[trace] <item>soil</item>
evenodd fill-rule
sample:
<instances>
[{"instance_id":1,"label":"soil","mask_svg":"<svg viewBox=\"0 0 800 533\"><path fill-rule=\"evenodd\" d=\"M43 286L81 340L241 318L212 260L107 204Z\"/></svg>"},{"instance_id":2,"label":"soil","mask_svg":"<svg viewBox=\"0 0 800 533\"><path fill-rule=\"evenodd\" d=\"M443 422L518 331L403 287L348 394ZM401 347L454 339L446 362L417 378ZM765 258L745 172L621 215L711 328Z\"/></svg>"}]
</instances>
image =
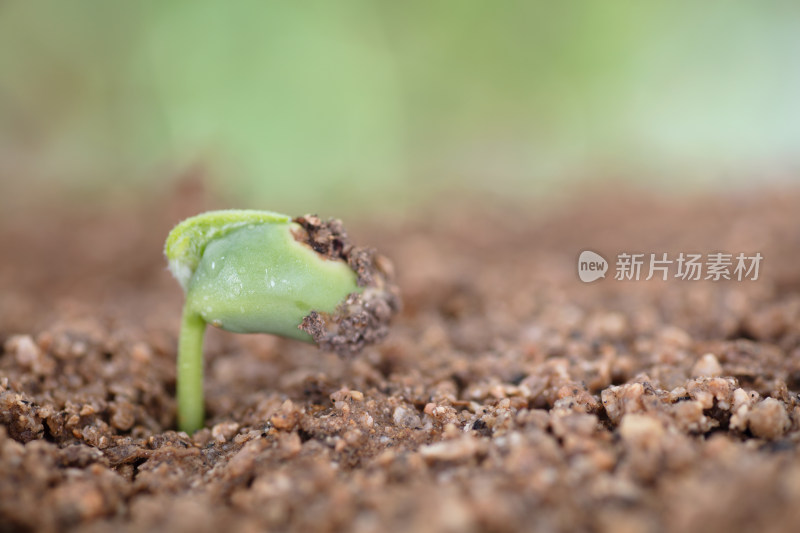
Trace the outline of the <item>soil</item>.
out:
<instances>
[{"instance_id":1,"label":"soil","mask_svg":"<svg viewBox=\"0 0 800 533\"><path fill-rule=\"evenodd\" d=\"M693 198L658 198L639 191L581 198L546 209L452 202L402 220L386 217L344 221L355 242L371 244L393 261L404 305L385 340L346 360L311 345L264 335L238 335L211 329L206 336L207 427L190 436L175 431L175 355L183 292L167 272L161 250L166 233L181 218L218 205L189 189L169 198L86 212L55 208L0 217L0 529L14 531L458 531L797 531L800 513L800 191L729 193ZM615 258L621 253L760 253L764 258L756 281L614 280ZM583 284L577 277L577 255L589 248L612 262L605 279Z\"/></svg>"},{"instance_id":2,"label":"soil","mask_svg":"<svg viewBox=\"0 0 800 533\"><path fill-rule=\"evenodd\" d=\"M324 221L315 215L306 215L293 219L300 227L295 239L309 246L325 259L342 260L348 264L357 276L358 285L365 288L360 292L351 293L332 314L313 311L303 319L300 328L309 334L317 345L325 351L332 351L343 357L351 357L359 354L365 346L378 343L387 337L392 319L402 308L400 292L394 281L394 267L389 259L377 253L373 248L358 246L350 242L341 220L332 218Z\"/></svg>"}]
</instances>

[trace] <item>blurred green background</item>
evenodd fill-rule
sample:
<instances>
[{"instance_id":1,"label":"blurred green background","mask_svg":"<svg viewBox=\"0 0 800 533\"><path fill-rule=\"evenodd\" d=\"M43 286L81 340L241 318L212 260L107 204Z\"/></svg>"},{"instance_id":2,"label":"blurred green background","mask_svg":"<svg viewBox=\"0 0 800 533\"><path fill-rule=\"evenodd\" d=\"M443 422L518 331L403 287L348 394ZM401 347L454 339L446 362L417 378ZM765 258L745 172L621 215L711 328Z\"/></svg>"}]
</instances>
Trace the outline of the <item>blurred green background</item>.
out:
<instances>
[{"instance_id":1,"label":"blurred green background","mask_svg":"<svg viewBox=\"0 0 800 533\"><path fill-rule=\"evenodd\" d=\"M22 203L34 196L51 196L73 203L135 193L158 194L186 174L201 174L216 191L242 205L290 212L401 208L436 195L471 192L527 199L619 178L662 188L747 186L763 179L795 180L800 156L800 3L787 1L743 2L572 2L376 1L237 2L72 0L50 1L4 0L0 10L0 205Z\"/></svg>"}]
</instances>

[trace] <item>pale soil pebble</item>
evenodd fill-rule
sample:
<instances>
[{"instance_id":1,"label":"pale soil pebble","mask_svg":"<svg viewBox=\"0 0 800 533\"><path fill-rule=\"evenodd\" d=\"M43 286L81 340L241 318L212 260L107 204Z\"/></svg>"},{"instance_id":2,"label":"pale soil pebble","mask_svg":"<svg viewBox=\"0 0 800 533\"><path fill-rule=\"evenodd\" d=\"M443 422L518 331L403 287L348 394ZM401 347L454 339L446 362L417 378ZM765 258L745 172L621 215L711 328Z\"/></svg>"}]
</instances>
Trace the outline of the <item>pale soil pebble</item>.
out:
<instances>
[{"instance_id":1,"label":"pale soil pebble","mask_svg":"<svg viewBox=\"0 0 800 533\"><path fill-rule=\"evenodd\" d=\"M784 404L773 398L766 398L752 407L748 415L748 427L755 436L771 440L782 436L792 423L788 415Z\"/></svg>"},{"instance_id":2,"label":"pale soil pebble","mask_svg":"<svg viewBox=\"0 0 800 533\"><path fill-rule=\"evenodd\" d=\"M228 421L214 425L211 431L212 436L214 440L220 443L224 443L232 439L239 429L239 423Z\"/></svg>"},{"instance_id":3,"label":"pale soil pebble","mask_svg":"<svg viewBox=\"0 0 800 533\"><path fill-rule=\"evenodd\" d=\"M442 441L423 446L418 450L422 457L429 461L456 461L465 460L474 457L479 453L486 448L485 443L474 437L467 435L456 438Z\"/></svg>"},{"instance_id":4,"label":"pale soil pebble","mask_svg":"<svg viewBox=\"0 0 800 533\"><path fill-rule=\"evenodd\" d=\"M0 298L0 529L24 531L285 531L289 532L450 531L796 531L800 491L800 246L800 199L798 193L731 199L709 198L677 207L616 191L612 202L593 200L544 215L474 206L433 211L393 229L391 220L348 225L361 242L373 242L391 258L405 307L386 339L347 362L307 344L263 336L241 336L214 330L205 335L207 426L191 436L175 431L175 351L182 296L162 266L161 240L180 216L158 217L150 205L97 216L103 224L43 217L23 239L0 224ZM766 258L758 282L616 282L612 275L587 285L575 276L575 255L588 245L612 261L617 251L696 251L759 252Z\"/></svg>"},{"instance_id":5,"label":"pale soil pebble","mask_svg":"<svg viewBox=\"0 0 800 533\"><path fill-rule=\"evenodd\" d=\"M692 368L691 373L692 377L717 377L722 375L723 370L718 360L713 354L709 353L702 356Z\"/></svg>"}]
</instances>

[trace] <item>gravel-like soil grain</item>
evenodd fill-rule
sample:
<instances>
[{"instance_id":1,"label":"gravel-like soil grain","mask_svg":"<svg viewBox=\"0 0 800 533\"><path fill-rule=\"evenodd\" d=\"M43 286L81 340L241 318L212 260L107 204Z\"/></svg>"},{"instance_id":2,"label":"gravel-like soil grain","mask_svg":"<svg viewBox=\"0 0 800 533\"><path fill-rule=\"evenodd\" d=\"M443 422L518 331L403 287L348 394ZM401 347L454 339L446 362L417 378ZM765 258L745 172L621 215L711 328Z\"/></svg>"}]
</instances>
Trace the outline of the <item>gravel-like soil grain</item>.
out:
<instances>
[{"instance_id":1,"label":"gravel-like soil grain","mask_svg":"<svg viewBox=\"0 0 800 533\"><path fill-rule=\"evenodd\" d=\"M192 436L174 432L175 349L183 293L166 271L160 249L172 224L211 205L172 200L88 215L51 210L2 217L0 238L0 530L39 531L453 531L798 531L800 520L800 193L788 192L662 200L635 194L604 196L541 213L497 208L448 208L398 225L390 220L344 221L355 243L373 245L393 260L405 305L387 340L348 361L293 340L208 331L206 349L207 428ZM613 260L618 252L760 252L764 257L758 282L615 281L612 274L590 285L578 281L577 255L588 248Z\"/></svg>"}]
</instances>

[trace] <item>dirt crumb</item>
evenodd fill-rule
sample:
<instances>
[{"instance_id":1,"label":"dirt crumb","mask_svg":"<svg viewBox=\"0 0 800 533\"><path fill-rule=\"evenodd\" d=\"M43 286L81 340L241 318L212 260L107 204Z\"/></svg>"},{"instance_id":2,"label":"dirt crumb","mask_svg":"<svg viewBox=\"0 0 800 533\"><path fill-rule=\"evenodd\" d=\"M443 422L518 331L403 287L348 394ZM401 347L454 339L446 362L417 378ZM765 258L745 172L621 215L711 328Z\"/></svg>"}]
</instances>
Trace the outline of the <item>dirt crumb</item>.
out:
<instances>
[{"instance_id":1,"label":"dirt crumb","mask_svg":"<svg viewBox=\"0 0 800 533\"><path fill-rule=\"evenodd\" d=\"M300 328L310 334L314 340L322 349L334 352L342 356L351 356L360 353L365 346L379 342L388 336L390 320L399 310L399 298L393 293L386 290L369 287L360 293L352 293L339 306L334 314L321 313L314 311L304 318Z\"/></svg>"},{"instance_id":2,"label":"dirt crumb","mask_svg":"<svg viewBox=\"0 0 800 533\"><path fill-rule=\"evenodd\" d=\"M692 368L691 373L692 377L717 377L722 375L723 370L718 360L714 354L708 353L703 355Z\"/></svg>"},{"instance_id":3,"label":"dirt crumb","mask_svg":"<svg viewBox=\"0 0 800 533\"><path fill-rule=\"evenodd\" d=\"M790 424L790 420L786 411L784 404L773 398L766 398L754 406L750 411L748 417L748 426L755 436L767 439L775 439L783 435Z\"/></svg>"},{"instance_id":4,"label":"dirt crumb","mask_svg":"<svg viewBox=\"0 0 800 533\"><path fill-rule=\"evenodd\" d=\"M315 215L306 215L293 220L303 228L304 233L294 236L299 240L308 244L316 251L327 258L344 260L357 275L359 285L366 288L363 292L352 294L331 314L314 311L305 317L299 328L308 333L321 348L345 356L358 354L365 346L379 342L387 336L390 319L400 311L401 304L398 287L394 283L394 269L390 261L370 248L355 247L350 243L340 220L334 219L323 221Z\"/></svg>"}]
</instances>

